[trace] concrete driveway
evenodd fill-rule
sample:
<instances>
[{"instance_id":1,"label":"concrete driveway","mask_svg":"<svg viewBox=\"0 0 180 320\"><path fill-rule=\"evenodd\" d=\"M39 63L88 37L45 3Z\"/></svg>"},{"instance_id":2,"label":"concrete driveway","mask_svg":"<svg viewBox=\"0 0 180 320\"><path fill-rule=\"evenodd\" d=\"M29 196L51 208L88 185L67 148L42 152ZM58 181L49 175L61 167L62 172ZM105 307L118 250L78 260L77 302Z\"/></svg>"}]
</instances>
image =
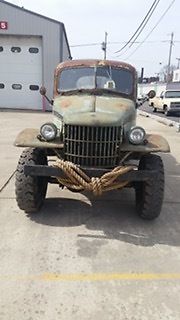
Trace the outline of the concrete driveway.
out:
<instances>
[{"instance_id":1,"label":"concrete driveway","mask_svg":"<svg viewBox=\"0 0 180 320\"><path fill-rule=\"evenodd\" d=\"M25 127L37 127L44 122L50 120L51 114L10 112L0 112L0 119L1 123L0 132L1 173L0 182L0 226L1 230L0 253L0 319L7 320L34 320L44 319L53 320L57 319L66 320L84 319L113 320L139 320L180 319L180 166L180 134L173 129L148 118L138 117L138 124L143 126L150 132L160 133L166 137L170 144L172 153L163 156L166 175L166 192L161 216L156 221L148 222L140 220L136 215L134 205L134 192L130 190L119 191L108 193L98 198L90 197L86 194L72 193L66 190L62 191L56 185L49 185L48 195L44 206L39 214L27 215L17 207L14 192L14 172L21 150L12 146L13 141L17 133Z\"/></svg>"}]
</instances>

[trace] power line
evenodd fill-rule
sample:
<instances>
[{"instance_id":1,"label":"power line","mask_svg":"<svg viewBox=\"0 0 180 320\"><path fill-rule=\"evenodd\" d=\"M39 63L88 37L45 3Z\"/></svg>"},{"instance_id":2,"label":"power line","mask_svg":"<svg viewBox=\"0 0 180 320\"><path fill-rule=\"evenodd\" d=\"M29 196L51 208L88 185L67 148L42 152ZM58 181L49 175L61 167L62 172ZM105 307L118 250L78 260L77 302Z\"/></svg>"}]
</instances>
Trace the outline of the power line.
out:
<instances>
[{"instance_id":1,"label":"power line","mask_svg":"<svg viewBox=\"0 0 180 320\"><path fill-rule=\"evenodd\" d=\"M115 52L116 53L121 52L132 40L136 35L138 32L143 26L146 21L146 20L156 4L157 3L158 5L159 1L161 0L155 0L151 6L143 20L135 32L132 36L122 48ZM158 1L158 3L156 2Z\"/></svg>"},{"instance_id":2,"label":"power line","mask_svg":"<svg viewBox=\"0 0 180 320\"><path fill-rule=\"evenodd\" d=\"M99 45L97 46L101 45L101 42L97 42L99 43L92 43L80 44L70 45L70 47L81 47L91 46L95 46Z\"/></svg>"},{"instance_id":3,"label":"power line","mask_svg":"<svg viewBox=\"0 0 180 320\"><path fill-rule=\"evenodd\" d=\"M80 44L70 45L71 48L82 47L94 46L98 46L102 44L102 42L98 42L96 43L92 43ZM148 41L145 43L162 43L169 42L169 40L153 40L155 41L151 40L153 41ZM115 42L110 42L112 41L106 43L109 45L123 44L127 43L127 41ZM130 43L134 42L132 43L139 44L143 42L144 41L133 41L131 42ZM176 41L177 43L180 42L180 40L176 40L175 42L174 40L174 44Z\"/></svg>"},{"instance_id":4,"label":"power line","mask_svg":"<svg viewBox=\"0 0 180 320\"><path fill-rule=\"evenodd\" d=\"M137 39L140 35L144 29L148 22L155 10L157 6L160 1L161 0L158 0L158 1L150 14L147 20L146 21L146 22L139 32L138 33L134 40L133 41L130 45L129 48L132 47L132 46Z\"/></svg>"},{"instance_id":5,"label":"power line","mask_svg":"<svg viewBox=\"0 0 180 320\"><path fill-rule=\"evenodd\" d=\"M164 17L172 6L174 4L175 0L173 0L164 12L160 18L155 25L144 39L136 48L128 57L125 58L128 59L142 46L142 45L149 37L155 29L159 24Z\"/></svg>"}]
</instances>

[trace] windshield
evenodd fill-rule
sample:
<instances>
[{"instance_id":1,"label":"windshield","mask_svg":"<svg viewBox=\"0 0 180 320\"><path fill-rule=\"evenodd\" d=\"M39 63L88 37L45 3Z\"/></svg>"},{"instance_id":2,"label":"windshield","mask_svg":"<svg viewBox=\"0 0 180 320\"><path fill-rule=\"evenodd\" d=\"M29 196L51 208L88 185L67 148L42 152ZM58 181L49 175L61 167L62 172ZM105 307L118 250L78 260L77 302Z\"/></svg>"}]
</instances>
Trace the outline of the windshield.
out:
<instances>
[{"instance_id":1,"label":"windshield","mask_svg":"<svg viewBox=\"0 0 180 320\"><path fill-rule=\"evenodd\" d=\"M98 67L96 68L92 67L88 67L70 68L63 70L60 74L58 89L59 92L64 92L73 90L88 89L105 89L120 93L126 94L128 95L132 94L133 90L133 76L131 72L127 70L123 69L106 66L102 67Z\"/></svg>"},{"instance_id":2,"label":"windshield","mask_svg":"<svg viewBox=\"0 0 180 320\"><path fill-rule=\"evenodd\" d=\"M167 98L180 98L180 91L166 91L165 96Z\"/></svg>"}]
</instances>

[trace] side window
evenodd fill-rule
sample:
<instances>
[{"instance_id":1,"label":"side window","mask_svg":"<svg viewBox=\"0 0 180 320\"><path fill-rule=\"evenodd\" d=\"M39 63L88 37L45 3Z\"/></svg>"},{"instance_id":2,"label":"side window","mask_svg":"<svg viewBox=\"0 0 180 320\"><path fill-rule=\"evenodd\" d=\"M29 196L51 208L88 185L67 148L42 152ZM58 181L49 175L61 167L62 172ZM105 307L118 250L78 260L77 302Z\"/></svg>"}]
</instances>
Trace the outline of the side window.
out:
<instances>
[{"instance_id":1,"label":"side window","mask_svg":"<svg viewBox=\"0 0 180 320\"><path fill-rule=\"evenodd\" d=\"M11 51L14 53L20 53L21 52L21 48L19 47L11 47Z\"/></svg>"},{"instance_id":2,"label":"side window","mask_svg":"<svg viewBox=\"0 0 180 320\"><path fill-rule=\"evenodd\" d=\"M3 48L4 47L0 46L0 52L3 52Z\"/></svg>"},{"instance_id":3,"label":"side window","mask_svg":"<svg viewBox=\"0 0 180 320\"><path fill-rule=\"evenodd\" d=\"M35 91L39 90L39 86L37 85L30 85L29 88L30 90Z\"/></svg>"},{"instance_id":4,"label":"side window","mask_svg":"<svg viewBox=\"0 0 180 320\"><path fill-rule=\"evenodd\" d=\"M162 91L160 95L160 98L163 98L164 96L164 92Z\"/></svg>"},{"instance_id":5,"label":"side window","mask_svg":"<svg viewBox=\"0 0 180 320\"><path fill-rule=\"evenodd\" d=\"M22 85L20 84L13 84L12 87L14 90L21 90L22 89Z\"/></svg>"},{"instance_id":6,"label":"side window","mask_svg":"<svg viewBox=\"0 0 180 320\"><path fill-rule=\"evenodd\" d=\"M0 83L0 89L4 89L5 87L6 86L2 83Z\"/></svg>"},{"instance_id":7,"label":"side window","mask_svg":"<svg viewBox=\"0 0 180 320\"><path fill-rule=\"evenodd\" d=\"M30 49L29 47L29 52L32 53L37 54L39 51L39 49L35 47L31 47Z\"/></svg>"}]
</instances>

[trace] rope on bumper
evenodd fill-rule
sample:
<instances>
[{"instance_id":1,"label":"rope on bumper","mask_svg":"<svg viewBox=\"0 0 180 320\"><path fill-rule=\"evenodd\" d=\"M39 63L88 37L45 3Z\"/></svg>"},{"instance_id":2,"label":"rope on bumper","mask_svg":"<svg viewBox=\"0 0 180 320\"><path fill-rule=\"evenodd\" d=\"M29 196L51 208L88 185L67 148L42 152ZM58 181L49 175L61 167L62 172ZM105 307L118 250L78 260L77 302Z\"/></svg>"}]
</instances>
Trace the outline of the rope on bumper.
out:
<instances>
[{"instance_id":1,"label":"rope on bumper","mask_svg":"<svg viewBox=\"0 0 180 320\"><path fill-rule=\"evenodd\" d=\"M106 173L99 178L97 177L93 177L91 178L84 173L80 168L71 162L65 161L58 159L53 166L61 169L66 174L67 178L56 177L56 178L60 184L65 186L75 191L81 191L85 190L93 192L93 194L97 196L102 194L103 192L122 188L126 186L129 182L128 181L118 182L116 180L119 176L133 170L135 166L129 165L131 166L119 166L115 168L111 171Z\"/></svg>"}]
</instances>

